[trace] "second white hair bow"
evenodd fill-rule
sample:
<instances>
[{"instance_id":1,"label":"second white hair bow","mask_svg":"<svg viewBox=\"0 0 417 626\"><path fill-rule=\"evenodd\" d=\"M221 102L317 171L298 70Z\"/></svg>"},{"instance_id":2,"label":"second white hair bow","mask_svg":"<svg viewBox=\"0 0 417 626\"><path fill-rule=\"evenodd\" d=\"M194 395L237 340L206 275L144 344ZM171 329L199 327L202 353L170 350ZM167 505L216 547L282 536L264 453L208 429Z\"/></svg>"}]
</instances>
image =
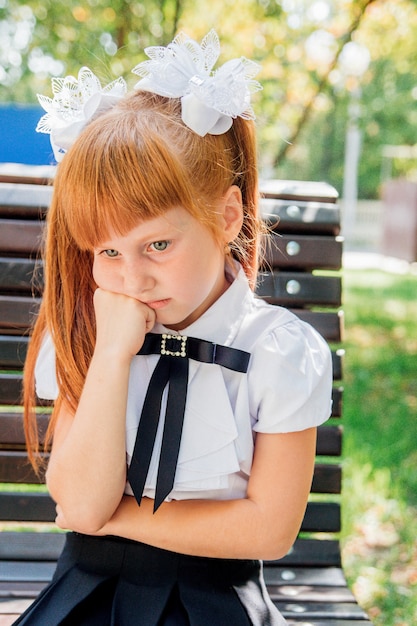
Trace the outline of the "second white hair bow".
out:
<instances>
[{"instance_id":1,"label":"second white hair bow","mask_svg":"<svg viewBox=\"0 0 417 626\"><path fill-rule=\"evenodd\" d=\"M103 87L95 74L88 67L82 67L78 74L78 79L70 75L63 78L52 78L53 99L43 95L38 94L38 100L46 113L39 121L36 131L50 134L50 140L56 162L60 162L62 158L86 124L95 116L114 106L118 100L125 95L127 88L124 79L119 78Z\"/></svg>"},{"instance_id":2,"label":"second white hair bow","mask_svg":"<svg viewBox=\"0 0 417 626\"><path fill-rule=\"evenodd\" d=\"M132 71L143 78L134 86L138 89L152 92L170 98L181 98L183 122L200 136L222 134L231 128L234 118L256 119L250 101L251 94L263 88L254 78L260 69L258 64L243 57L229 61L212 73L212 69L220 54L220 43L216 32L212 29L202 40L201 46L182 32L166 47L155 46L144 49L150 60L139 63Z\"/></svg>"}]
</instances>

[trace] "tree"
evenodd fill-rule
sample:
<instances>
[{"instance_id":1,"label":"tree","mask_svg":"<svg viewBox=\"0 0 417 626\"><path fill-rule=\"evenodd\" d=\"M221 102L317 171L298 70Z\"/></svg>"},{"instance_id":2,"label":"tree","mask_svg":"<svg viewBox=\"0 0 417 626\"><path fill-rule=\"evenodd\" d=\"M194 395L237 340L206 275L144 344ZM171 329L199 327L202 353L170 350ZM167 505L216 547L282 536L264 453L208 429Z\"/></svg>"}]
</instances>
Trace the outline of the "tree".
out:
<instances>
[{"instance_id":1,"label":"tree","mask_svg":"<svg viewBox=\"0 0 417 626\"><path fill-rule=\"evenodd\" d=\"M263 176L328 180L341 191L343 171L343 148L349 99L354 90L358 88L358 79L343 72L339 60L346 43L352 40L370 50L371 64L360 80L363 108L361 119L364 141L360 177L361 195L374 196L378 191L381 163L381 146L386 143L416 143L417 119L412 107L417 97L415 80L417 20L415 0L238 0L126 0L68 0L64 4L49 0L0 0L0 101L36 102L36 93L50 93L50 76L76 74L82 65L88 65L106 82L122 74L132 87L135 81L129 70L145 58L143 50L147 45L166 45L181 28L198 40L213 26L218 30L222 41L222 62L234 56L244 55L262 63L261 80L265 89L256 95L255 108L257 112L260 142L260 165Z\"/></svg>"},{"instance_id":2,"label":"tree","mask_svg":"<svg viewBox=\"0 0 417 626\"><path fill-rule=\"evenodd\" d=\"M0 9L0 84L4 85L0 100L19 101L35 101L35 93L39 87L45 88L51 75L74 73L83 65L93 66L96 72L106 78L126 73L143 57L143 47L169 41L176 30L182 0L147 0L146 5L132 0L69 0L64 3L58 3L53 0L29 0L23 3L18 0L3 0L4 8Z\"/></svg>"}]
</instances>

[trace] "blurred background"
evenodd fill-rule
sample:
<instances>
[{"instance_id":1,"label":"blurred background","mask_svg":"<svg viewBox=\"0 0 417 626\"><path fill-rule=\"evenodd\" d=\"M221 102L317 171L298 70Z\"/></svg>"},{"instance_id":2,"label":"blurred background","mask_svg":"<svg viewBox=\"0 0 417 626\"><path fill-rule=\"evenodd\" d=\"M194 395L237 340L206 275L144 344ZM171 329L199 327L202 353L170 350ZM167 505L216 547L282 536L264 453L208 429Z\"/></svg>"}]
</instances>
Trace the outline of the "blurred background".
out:
<instances>
[{"instance_id":1,"label":"blurred background","mask_svg":"<svg viewBox=\"0 0 417 626\"><path fill-rule=\"evenodd\" d=\"M76 75L81 66L88 65L105 83L122 74L132 88L136 80L130 69L146 58L142 50L149 45L166 45L180 29L199 41L213 26L223 42L220 63L241 54L263 65L258 77L265 88L253 98L257 117L261 178L327 181L338 190L342 209L342 232L345 242L343 278L345 322L345 466L342 540L345 569L360 603L368 610L376 626L412 626L417 620L417 322L417 0L65 0L0 0L0 172L4 163L47 165L53 163L48 136L33 132L42 111L37 102L36 93L51 95L51 76Z\"/></svg>"},{"instance_id":2,"label":"blurred background","mask_svg":"<svg viewBox=\"0 0 417 626\"><path fill-rule=\"evenodd\" d=\"M46 0L0 0L0 161L48 164L52 158L47 137L32 132L40 111L35 93L51 94L50 76L76 75L81 65L88 65L105 82L123 74L131 88L136 81L131 69L145 57L143 50L148 45L166 45L181 28L199 41L213 26L218 30L222 43L223 61L241 54L262 63L261 80L265 89L254 97L259 130L261 175L265 178L324 180L335 186L342 200L345 244L346 250L363 250L405 256L407 261L415 261L417 224L413 223L413 233L384 211L384 197L388 181L398 178L416 182L417 174L417 0L197 0L67 0L63 3ZM397 203L413 194L414 184L393 192ZM402 221L409 223L410 215L402 215Z\"/></svg>"}]
</instances>

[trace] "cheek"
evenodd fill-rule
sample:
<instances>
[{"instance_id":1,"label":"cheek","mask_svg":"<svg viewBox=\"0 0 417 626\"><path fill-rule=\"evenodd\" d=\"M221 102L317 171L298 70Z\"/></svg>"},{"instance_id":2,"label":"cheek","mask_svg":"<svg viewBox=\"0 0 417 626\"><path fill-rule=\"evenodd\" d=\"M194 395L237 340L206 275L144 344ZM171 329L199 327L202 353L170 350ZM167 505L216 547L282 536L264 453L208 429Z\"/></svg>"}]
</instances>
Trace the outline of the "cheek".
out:
<instances>
[{"instance_id":1,"label":"cheek","mask_svg":"<svg viewBox=\"0 0 417 626\"><path fill-rule=\"evenodd\" d=\"M94 280L97 286L104 289L108 289L114 284L114 280L110 272L105 270L100 264L99 262L93 264L92 272Z\"/></svg>"},{"instance_id":2,"label":"cheek","mask_svg":"<svg viewBox=\"0 0 417 626\"><path fill-rule=\"evenodd\" d=\"M97 283L98 275L96 265L93 261L92 271L92 275L95 282Z\"/></svg>"},{"instance_id":3,"label":"cheek","mask_svg":"<svg viewBox=\"0 0 417 626\"><path fill-rule=\"evenodd\" d=\"M92 272L93 278L95 282L98 286L100 286L101 278L101 274L100 269L97 264L95 260L93 263Z\"/></svg>"},{"instance_id":4,"label":"cheek","mask_svg":"<svg viewBox=\"0 0 417 626\"><path fill-rule=\"evenodd\" d=\"M211 291L213 287L217 282L219 278L219 274L222 274L224 269L224 261L213 251L211 255L207 256L201 254L194 259L193 263L190 264L187 277L188 289L191 292L204 296Z\"/></svg>"}]
</instances>

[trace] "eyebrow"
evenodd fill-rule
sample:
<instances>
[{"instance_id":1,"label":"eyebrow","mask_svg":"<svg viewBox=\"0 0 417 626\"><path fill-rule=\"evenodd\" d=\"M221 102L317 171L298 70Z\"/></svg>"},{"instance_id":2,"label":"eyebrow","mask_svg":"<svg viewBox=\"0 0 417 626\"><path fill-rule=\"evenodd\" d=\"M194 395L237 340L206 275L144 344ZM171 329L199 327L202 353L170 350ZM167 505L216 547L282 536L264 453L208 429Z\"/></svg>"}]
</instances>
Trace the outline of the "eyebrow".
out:
<instances>
[{"instance_id":1,"label":"eyebrow","mask_svg":"<svg viewBox=\"0 0 417 626\"><path fill-rule=\"evenodd\" d=\"M158 228L152 230L148 233L143 234L138 233L138 236L134 238L135 242L142 244L172 239L174 230L177 233L184 233L186 224L182 221L181 225L176 225L168 223ZM119 235L112 239L112 238L102 242L98 242L94 247L94 249L100 248L101 249L117 249L119 241L125 239L129 234L125 235Z\"/></svg>"}]
</instances>

